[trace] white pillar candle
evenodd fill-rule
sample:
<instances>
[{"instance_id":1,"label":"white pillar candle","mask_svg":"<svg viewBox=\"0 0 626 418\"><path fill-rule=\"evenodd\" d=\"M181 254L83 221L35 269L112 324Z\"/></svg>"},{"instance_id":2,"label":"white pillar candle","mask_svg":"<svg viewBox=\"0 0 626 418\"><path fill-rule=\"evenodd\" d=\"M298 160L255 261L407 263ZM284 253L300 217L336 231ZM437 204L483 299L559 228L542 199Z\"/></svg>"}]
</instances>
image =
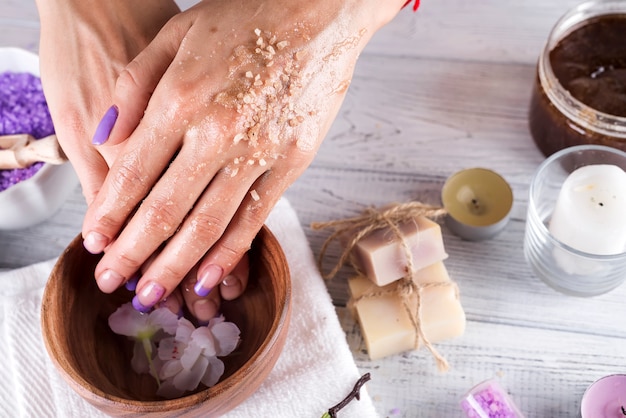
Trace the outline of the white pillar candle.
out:
<instances>
[{"instance_id":1,"label":"white pillar candle","mask_svg":"<svg viewBox=\"0 0 626 418\"><path fill-rule=\"evenodd\" d=\"M608 255L619 254L626 251L626 172L618 166L605 164L599 164L580 167L571 173L562 185L549 226L550 233L561 242L577 250L596 255Z\"/></svg>"}]
</instances>

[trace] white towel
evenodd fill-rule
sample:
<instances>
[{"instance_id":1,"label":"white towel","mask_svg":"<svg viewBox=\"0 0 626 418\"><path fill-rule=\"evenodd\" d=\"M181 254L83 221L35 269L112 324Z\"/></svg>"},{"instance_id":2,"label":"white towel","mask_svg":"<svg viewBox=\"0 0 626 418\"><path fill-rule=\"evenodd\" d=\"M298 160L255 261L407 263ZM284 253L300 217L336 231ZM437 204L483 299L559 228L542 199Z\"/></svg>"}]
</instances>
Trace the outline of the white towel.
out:
<instances>
[{"instance_id":1,"label":"white towel","mask_svg":"<svg viewBox=\"0 0 626 418\"><path fill-rule=\"evenodd\" d=\"M293 297L292 317L285 348L275 367L260 388L248 399L224 417L231 418L269 417L302 418L318 418L347 395L360 376L325 285L318 271L310 248L295 212L287 200L283 198L272 211L267 223L283 247L292 273ZM40 325L40 305L43 288L55 261L51 260L20 269L0 273L0 417L96 417L105 416L81 398L64 382L49 359L42 340ZM364 386L359 401L354 400L337 414L341 418L365 418L378 416Z\"/></svg>"}]
</instances>

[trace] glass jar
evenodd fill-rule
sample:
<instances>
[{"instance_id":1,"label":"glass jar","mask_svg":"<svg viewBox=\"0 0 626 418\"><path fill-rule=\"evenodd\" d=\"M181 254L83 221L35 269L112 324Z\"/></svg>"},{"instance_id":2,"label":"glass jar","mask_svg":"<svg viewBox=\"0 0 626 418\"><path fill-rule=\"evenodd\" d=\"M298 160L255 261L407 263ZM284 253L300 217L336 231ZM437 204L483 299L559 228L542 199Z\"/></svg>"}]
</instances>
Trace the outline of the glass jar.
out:
<instances>
[{"instance_id":1,"label":"glass jar","mask_svg":"<svg viewBox=\"0 0 626 418\"><path fill-rule=\"evenodd\" d=\"M626 0L595 0L581 3L559 19L551 32L538 61L535 83L531 99L529 115L529 128L536 145L547 156L569 146L593 144L613 147L626 151L626 42L623 37L626 32Z\"/></svg>"}]
</instances>

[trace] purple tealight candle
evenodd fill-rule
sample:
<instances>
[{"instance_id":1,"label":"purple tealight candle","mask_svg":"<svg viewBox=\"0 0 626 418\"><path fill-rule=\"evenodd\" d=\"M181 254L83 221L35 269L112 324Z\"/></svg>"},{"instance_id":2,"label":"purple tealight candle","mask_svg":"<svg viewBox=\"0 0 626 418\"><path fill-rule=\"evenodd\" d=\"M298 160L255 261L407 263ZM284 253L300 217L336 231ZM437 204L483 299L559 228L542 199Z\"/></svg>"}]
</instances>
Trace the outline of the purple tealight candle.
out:
<instances>
[{"instance_id":1,"label":"purple tealight candle","mask_svg":"<svg viewBox=\"0 0 626 418\"><path fill-rule=\"evenodd\" d=\"M606 376L593 383L584 393L581 404L581 412L582 418L626 418L626 373Z\"/></svg>"},{"instance_id":2,"label":"purple tealight candle","mask_svg":"<svg viewBox=\"0 0 626 418\"><path fill-rule=\"evenodd\" d=\"M461 403L461 407L468 418L524 418L524 416L519 410L507 393L495 380L487 380L473 387L464 397Z\"/></svg>"}]
</instances>

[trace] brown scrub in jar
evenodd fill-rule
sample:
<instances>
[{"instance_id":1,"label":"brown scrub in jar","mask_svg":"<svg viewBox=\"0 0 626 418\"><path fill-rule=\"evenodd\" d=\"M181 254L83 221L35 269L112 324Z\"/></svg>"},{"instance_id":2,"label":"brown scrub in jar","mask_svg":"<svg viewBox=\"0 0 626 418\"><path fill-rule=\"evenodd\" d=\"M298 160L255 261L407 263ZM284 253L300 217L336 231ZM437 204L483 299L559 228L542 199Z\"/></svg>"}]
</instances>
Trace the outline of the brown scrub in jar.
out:
<instances>
[{"instance_id":1,"label":"brown scrub in jar","mask_svg":"<svg viewBox=\"0 0 626 418\"><path fill-rule=\"evenodd\" d=\"M573 24L574 17L566 15L556 25L550 38L561 37L549 40L538 64L535 84L531 99L529 118L529 127L534 140L540 150L547 156L569 146L589 144L604 145L626 150L626 2L621 1L624 13L614 13L592 16ZM603 2L590 2L582 5L599 4Z\"/></svg>"}]
</instances>

